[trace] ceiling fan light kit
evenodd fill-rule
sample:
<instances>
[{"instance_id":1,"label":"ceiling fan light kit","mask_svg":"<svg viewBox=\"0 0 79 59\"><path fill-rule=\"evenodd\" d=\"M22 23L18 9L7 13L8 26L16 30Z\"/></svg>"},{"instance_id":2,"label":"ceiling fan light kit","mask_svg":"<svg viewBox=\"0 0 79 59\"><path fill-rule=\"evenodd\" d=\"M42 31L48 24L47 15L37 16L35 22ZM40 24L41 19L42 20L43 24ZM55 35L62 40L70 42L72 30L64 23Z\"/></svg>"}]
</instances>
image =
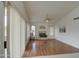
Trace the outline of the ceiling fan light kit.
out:
<instances>
[{"instance_id":1,"label":"ceiling fan light kit","mask_svg":"<svg viewBox=\"0 0 79 59\"><path fill-rule=\"evenodd\" d=\"M49 22L50 20L50 18L49 18L47 13L45 20L45 22Z\"/></svg>"}]
</instances>

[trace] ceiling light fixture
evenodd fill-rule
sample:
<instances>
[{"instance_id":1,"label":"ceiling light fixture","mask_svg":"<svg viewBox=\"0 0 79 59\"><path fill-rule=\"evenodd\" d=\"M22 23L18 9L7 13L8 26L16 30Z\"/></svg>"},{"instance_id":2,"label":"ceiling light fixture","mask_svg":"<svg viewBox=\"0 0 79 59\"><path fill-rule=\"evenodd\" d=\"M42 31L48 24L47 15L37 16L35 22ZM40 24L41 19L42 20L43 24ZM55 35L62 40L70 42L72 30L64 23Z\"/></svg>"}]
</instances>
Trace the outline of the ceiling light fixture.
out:
<instances>
[{"instance_id":1,"label":"ceiling light fixture","mask_svg":"<svg viewBox=\"0 0 79 59\"><path fill-rule=\"evenodd\" d=\"M46 22L49 22L47 19Z\"/></svg>"},{"instance_id":2,"label":"ceiling light fixture","mask_svg":"<svg viewBox=\"0 0 79 59\"><path fill-rule=\"evenodd\" d=\"M49 18L47 13L45 20L47 22L51 21L50 20L50 18Z\"/></svg>"}]
</instances>

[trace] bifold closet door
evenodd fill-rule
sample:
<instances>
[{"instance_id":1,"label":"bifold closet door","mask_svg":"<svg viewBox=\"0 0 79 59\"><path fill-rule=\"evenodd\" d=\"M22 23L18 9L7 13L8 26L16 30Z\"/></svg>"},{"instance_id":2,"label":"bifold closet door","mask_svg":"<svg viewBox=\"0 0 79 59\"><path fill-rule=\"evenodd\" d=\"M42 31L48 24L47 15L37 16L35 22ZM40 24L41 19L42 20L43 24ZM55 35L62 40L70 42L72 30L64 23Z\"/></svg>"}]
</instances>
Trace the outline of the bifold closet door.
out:
<instances>
[{"instance_id":1,"label":"bifold closet door","mask_svg":"<svg viewBox=\"0 0 79 59\"><path fill-rule=\"evenodd\" d=\"M26 34L25 30L26 26L25 28L25 22L23 18L21 18L20 23L20 45L21 51L21 55L22 57L25 50L25 32Z\"/></svg>"},{"instance_id":2,"label":"bifold closet door","mask_svg":"<svg viewBox=\"0 0 79 59\"><path fill-rule=\"evenodd\" d=\"M15 9L11 7L10 8L10 56L13 58L17 57L15 58L20 57L22 57L23 54L25 49L25 36L26 32L25 34L26 27L26 24L24 18L23 20L23 16L22 18L21 16L16 9Z\"/></svg>"},{"instance_id":3,"label":"bifold closet door","mask_svg":"<svg viewBox=\"0 0 79 59\"><path fill-rule=\"evenodd\" d=\"M14 58L17 57L15 58L20 57L20 16L16 9L12 8L10 8L10 54L12 58Z\"/></svg>"},{"instance_id":4,"label":"bifold closet door","mask_svg":"<svg viewBox=\"0 0 79 59\"><path fill-rule=\"evenodd\" d=\"M5 52L4 45L5 35L4 33L5 31L4 32L5 28L4 23L5 25L4 20L5 12L5 8L3 2L0 2L0 58L4 58L5 56Z\"/></svg>"}]
</instances>

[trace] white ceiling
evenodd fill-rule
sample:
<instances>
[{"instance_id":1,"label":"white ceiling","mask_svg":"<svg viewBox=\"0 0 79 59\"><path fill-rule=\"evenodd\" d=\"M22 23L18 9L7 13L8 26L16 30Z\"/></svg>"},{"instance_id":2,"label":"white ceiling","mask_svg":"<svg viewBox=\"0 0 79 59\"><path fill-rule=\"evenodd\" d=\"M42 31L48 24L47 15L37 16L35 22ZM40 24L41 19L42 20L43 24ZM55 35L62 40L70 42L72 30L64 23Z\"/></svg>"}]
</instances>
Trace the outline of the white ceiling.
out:
<instances>
[{"instance_id":1,"label":"white ceiling","mask_svg":"<svg viewBox=\"0 0 79 59\"><path fill-rule=\"evenodd\" d=\"M47 13L49 17L52 21L53 22L60 20L61 18L67 14L72 10L79 5L79 2L75 2L61 1L26 1L28 2L24 2L24 3L26 10L28 13L32 22L41 22L45 20L46 15Z\"/></svg>"}]
</instances>

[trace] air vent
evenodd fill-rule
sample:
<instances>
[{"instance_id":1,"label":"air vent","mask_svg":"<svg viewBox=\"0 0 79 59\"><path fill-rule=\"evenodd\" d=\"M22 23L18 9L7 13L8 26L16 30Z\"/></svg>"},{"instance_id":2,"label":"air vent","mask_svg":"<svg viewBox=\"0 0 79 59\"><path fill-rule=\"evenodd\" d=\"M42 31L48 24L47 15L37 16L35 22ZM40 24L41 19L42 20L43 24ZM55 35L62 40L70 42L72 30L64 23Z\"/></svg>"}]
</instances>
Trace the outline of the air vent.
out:
<instances>
[{"instance_id":1,"label":"air vent","mask_svg":"<svg viewBox=\"0 0 79 59\"><path fill-rule=\"evenodd\" d=\"M75 17L77 18L74 18L74 20L79 20L79 17Z\"/></svg>"}]
</instances>

